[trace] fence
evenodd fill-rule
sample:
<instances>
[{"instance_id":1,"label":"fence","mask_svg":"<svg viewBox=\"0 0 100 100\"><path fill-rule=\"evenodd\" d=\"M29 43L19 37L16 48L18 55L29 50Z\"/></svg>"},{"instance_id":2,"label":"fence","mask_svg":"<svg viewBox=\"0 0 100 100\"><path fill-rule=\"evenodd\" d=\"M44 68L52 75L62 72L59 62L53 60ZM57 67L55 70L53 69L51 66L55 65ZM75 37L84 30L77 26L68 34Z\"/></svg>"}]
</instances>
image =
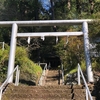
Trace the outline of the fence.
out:
<instances>
[{"instance_id":1,"label":"fence","mask_svg":"<svg viewBox=\"0 0 100 100\"><path fill-rule=\"evenodd\" d=\"M15 71L16 71L15 86L18 86L19 84L19 78L20 70L18 68L18 64L10 75L4 82L1 86L0 89L0 100L1 100L3 91L6 86L7 86L9 78L12 76Z\"/></svg>"},{"instance_id":2,"label":"fence","mask_svg":"<svg viewBox=\"0 0 100 100\"><path fill-rule=\"evenodd\" d=\"M43 71L39 81L38 85L42 85L41 86L45 84L45 80L47 72L47 63L39 63L40 67L42 65L44 65Z\"/></svg>"},{"instance_id":3,"label":"fence","mask_svg":"<svg viewBox=\"0 0 100 100\"><path fill-rule=\"evenodd\" d=\"M86 100L93 100L89 89L84 76L80 66L78 63L78 85L80 85L81 84L80 79L80 75L81 75L85 86L86 92Z\"/></svg>"}]
</instances>

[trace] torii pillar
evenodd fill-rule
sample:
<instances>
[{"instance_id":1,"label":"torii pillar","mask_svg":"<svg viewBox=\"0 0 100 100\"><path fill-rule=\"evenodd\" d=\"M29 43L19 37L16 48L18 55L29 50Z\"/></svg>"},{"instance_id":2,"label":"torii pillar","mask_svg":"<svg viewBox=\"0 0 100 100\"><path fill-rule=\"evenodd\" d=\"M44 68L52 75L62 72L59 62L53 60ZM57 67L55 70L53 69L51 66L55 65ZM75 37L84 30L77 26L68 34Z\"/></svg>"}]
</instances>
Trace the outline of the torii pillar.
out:
<instances>
[{"instance_id":1,"label":"torii pillar","mask_svg":"<svg viewBox=\"0 0 100 100\"><path fill-rule=\"evenodd\" d=\"M10 54L9 53L8 72L7 72L7 78L10 78L8 79L8 83L12 83L13 80L13 74L12 74L14 69L14 61L15 61L16 40L17 41L17 29L18 29L18 27L16 23L13 23L13 25L12 25L12 35L11 35L11 43L10 43ZM11 77L9 77L10 75ZM12 74L12 75L11 74Z\"/></svg>"},{"instance_id":2,"label":"torii pillar","mask_svg":"<svg viewBox=\"0 0 100 100\"><path fill-rule=\"evenodd\" d=\"M83 28L84 42L84 49L85 53L86 65L87 76L88 82L94 82L92 69L90 57L89 48L89 43L88 30L88 23L87 22L83 22Z\"/></svg>"}]
</instances>

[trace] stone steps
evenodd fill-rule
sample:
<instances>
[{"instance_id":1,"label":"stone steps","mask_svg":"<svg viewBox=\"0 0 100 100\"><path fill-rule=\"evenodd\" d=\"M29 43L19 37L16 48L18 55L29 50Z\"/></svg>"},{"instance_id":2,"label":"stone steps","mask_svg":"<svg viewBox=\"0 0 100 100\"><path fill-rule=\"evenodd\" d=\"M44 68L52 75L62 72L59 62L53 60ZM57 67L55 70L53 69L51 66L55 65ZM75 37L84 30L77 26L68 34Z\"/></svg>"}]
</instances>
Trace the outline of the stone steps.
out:
<instances>
[{"instance_id":1,"label":"stone steps","mask_svg":"<svg viewBox=\"0 0 100 100\"><path fill-rule=\"evenodd\" d=\"M85 90L83 86L81 85L59 85L58 82L59 75L59 71L55 70L50 70L52 71L48 71L48 73L45 84L44 86L29 86L23 85L15 86L11 84L9 84L5 92L4 93L2 100L86 100L85 95ZM95 100L97 99L92 99Z\"/></svg>"},{"instance_id":2,"label":"stone steps","mask_svg":"<svg viewBox=\"0 0 100 100\"><path fill-rule=\"evenodd\" d=\"M47 76L46 75L45 85L59 85L60 84L60 80L59 71L57 70L49 70Z\"/></svg>"},{"instance_id":3,"label":"stone steps","mask_svg":"<svg viewBox=\"0 0 100 100\"><path fill-rule=\"evenodd\" d=\"M2 100L85 100L85 91L82 86L68 86L70 85L66 86L67 85L61 86L59 85L55 86L51 85L53 86L18 86L18 87L11 85L11 86L9 85L3 96Z\"/></svg>"},{"instance_id":4,"label":"stone steps","mask_svg":"<svg viewBox=\"0 0 100 100\"><path fill-rule=\"evenodd\" d=\"M13 97L13 99L16 98L20 99L24 97L25 98L29 99L30 98L35 98L33 99L37 98L35 99L40 98L44 99L49 98L53 99L53 98L57 99L61 98L70 99L72 98L72 94L63 93L59 93L55 92L57 93L23 93L17 94L19 93L14 93L10 95L12 99Z\"/></svg>"}]
</instances>

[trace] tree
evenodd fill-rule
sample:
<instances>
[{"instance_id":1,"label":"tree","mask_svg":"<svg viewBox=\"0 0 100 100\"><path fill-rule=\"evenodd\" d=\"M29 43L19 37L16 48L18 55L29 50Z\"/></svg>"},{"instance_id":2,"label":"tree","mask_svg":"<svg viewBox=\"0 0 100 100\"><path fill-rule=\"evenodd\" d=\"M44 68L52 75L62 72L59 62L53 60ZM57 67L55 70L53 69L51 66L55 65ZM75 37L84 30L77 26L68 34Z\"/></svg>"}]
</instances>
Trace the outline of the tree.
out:
<instances>
[{"instance_id":1,"label":"tree","mask_svg":"<svg viewBox=\"0 0 100 100\"><path fill-rule=\"evenodd\" d=\"M56 45L55 46L56 52L59 56L62 64L63 64L65 69L69 70L69 71L77 66L77 63L81 63L81 62L84 58L84 53L83 42L82 37L65 37L61 38L60 42Z\"/></svg>"},{"instance_id":2,"label":"tree","mask_svg":"<svg viewBox=\"0 0 100 100\"><path fill-rule=\"evenodd\" d=\"M0 20L7 21L8 21L11 20L9 21L15 20L13 21L18 20L39 20L39 19L41 12L41 3L37 0L14 0L16 1L10 0L4 0L4 1L2 0L2 5L3 3L2 8L3 6L2 10L0 10L2 12L0 16ZM34 43L31 44L33 45L28 45L26 41L28 40L26 38L22 39L24 38L20 38L19 40L18 38L18 45L29 47L27 48L30 49L31 52L31 48L38 48L38 42L37 44L38 39L37 38L31 39ZM9 28L1 28L0 36L2 39L3 40L7 43L11 42L10 41L11 29ZM26 32L30 31L29 32L37 31L40 29L37 27L29 27L27 28L19 28L19 30L17 31L22 32Z\"/></svg>"},{"instance_id":3,"label":"tree","mask_svg":"<svg viewBox=\"0 0 100 100\"><path fill-rule=\"evenodd\" d=\"M15 0L16 1L10 0L6 0L4 3L4 7L3 5L4 8L2 12L3 12L2 15L2 19L0 20L35 20L39 19L39 15L40 11L39 7L41 6L40 2L37 1L39 0L30 0L32 1L28 0L19 0L21 1Z\"/></svg>"},{"instance_id":4,"label":"tree","mask_svg":"<svg viewBox=\"0 0 100 100\"><path fill-rule=\"evenodd\" d=\"M48 6L48 9L45 9L45 7L43 7L41 2L37 0L16 0L15 1L11 0L2 0L0 1L2 5L0 7L1 16L0 14L0 20L40 20L61 19L80 19L91 18L95 19L99 18L100 14L100 4L99 0L96 1L92 0L50 0L51 2L51 4L46 6ZM28 39L26 38L24 39L19 39L18 41L18 45L25 46L30 52L30 54L34 54L32 55L38 54L43 56L44 55L48 53L53 53L51 54L57 55L55 52L58 48L59 51L58 47L54 50L54 45L56 45L55 42L55 38L52 38L54 40L52 42L50 37L49 39L48 37L45 41L43 41L39 38L35 38L31 39L31 43L29 46L26 41ZM48 31L65 31L63 32L69 31L73 31L73 29L74 27L75 31L79 31L80 30L80 26L55 26L53 27L37 27L19 28L20 33L21 32L36 32L43 31L41 32ZM6 41L6 42L10 41L5 38L9 36L10 39L10 34L11 30L2 28L0 31L0 37L1 39ZM100 33L99 30L99 25L96 25L97 27L94 25L90 25L89 28L90 30L89 30L91 37L93 37L95 33L95 36ZM76 43L75 42L73 46L73 44L69 44L73 47L68 46L71 49L66 48L65 52L67 49L69 53L70 54L76 55L78 50L73 51L72 48L78 44ZM47 43L51 45L50 47L45 45L45 43ZM94 27L95 31L95 32L91 30L93 29ZM45 51L45 53L43 49L46 48ZM39 59L35 57L34 57L34 59ZM3 33L8 33L7 35ZM61 42L62 46L64 43L62 44ZM52 50L49 49L53 48L52 49ZM63 45L62 48L63 50ZM76 53L71 53L74 52ZM33 56L31 57L33 58ZM37 53L34 53L35 52Z\"/></svg>"}]
</instances>

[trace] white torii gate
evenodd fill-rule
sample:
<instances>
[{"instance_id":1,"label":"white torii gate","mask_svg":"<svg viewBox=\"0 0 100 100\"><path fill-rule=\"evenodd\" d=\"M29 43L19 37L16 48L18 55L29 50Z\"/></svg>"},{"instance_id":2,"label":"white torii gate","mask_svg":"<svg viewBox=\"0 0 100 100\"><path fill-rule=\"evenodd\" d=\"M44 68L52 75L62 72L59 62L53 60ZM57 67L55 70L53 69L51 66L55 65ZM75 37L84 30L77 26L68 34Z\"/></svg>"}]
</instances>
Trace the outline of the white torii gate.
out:
<instances>
[{"instance_id":1,"label":"white torii gate","mask_svg":"<svg viewBox=\"0 0 100 100\"><path fill-rule=\"evenodd\" d=\"M89 44L88 29L88 23L92 23L94 21L90 19L86 19L88 20L47 20L43 21L45 20L41 21L0 21L0 26L4 26L5 27L9 26L11 27L12 25L12 33L11 37L10 50L9 58L8 67L7 77L9 77L12 72L13 72L15 59L15 53L16 47L17 37L39 37L54 36L58 37L63 36L78 36L83 35L84 37L84 48L85 54L86 64L87 76L88 82L94 82L92 69L90 57L89 50ZM18 27L36 26L60 26L62 25L82 25L82 31L78 32L41 32L25 33L18 33L17 30L18 32ZM8 83L11 83L13 80L13 74L8 81Z\"/></svg>"}]
</instances>

